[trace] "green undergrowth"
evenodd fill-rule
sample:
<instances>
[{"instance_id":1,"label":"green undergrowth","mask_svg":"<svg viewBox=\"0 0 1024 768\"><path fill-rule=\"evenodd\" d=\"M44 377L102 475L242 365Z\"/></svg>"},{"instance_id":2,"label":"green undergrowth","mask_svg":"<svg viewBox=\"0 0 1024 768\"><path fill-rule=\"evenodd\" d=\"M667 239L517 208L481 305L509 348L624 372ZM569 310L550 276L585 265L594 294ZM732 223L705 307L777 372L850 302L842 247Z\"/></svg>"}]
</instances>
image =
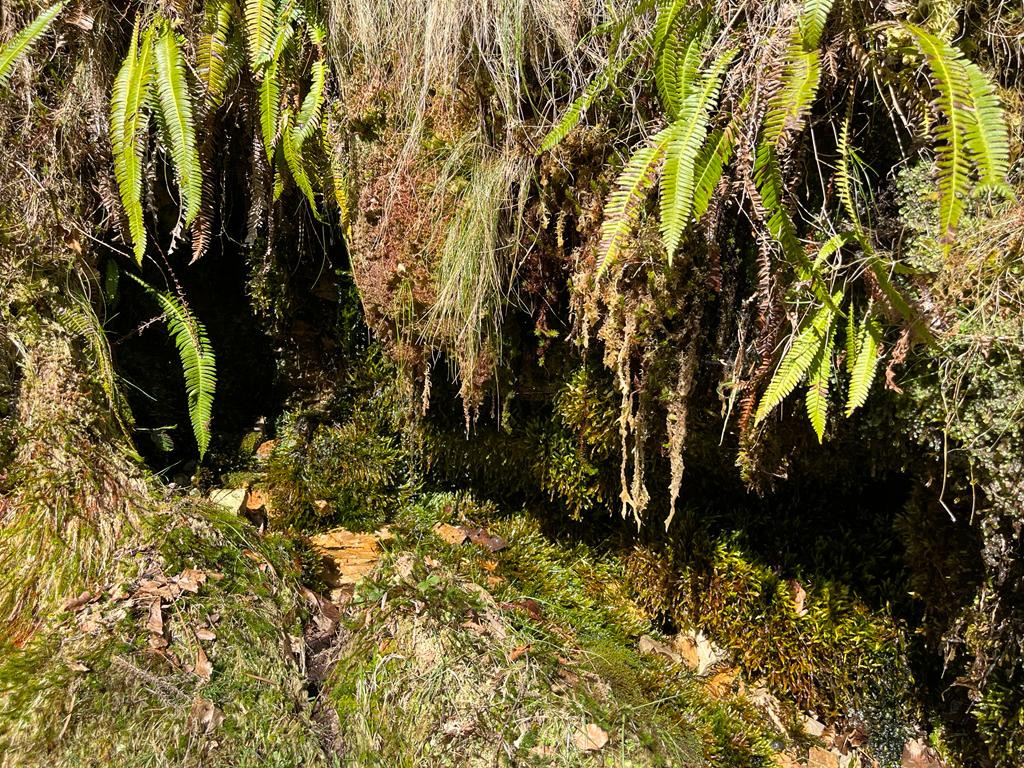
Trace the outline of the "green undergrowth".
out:
<instances>
[{"instance_id":1,"label":"green undergrowth","mask_svg":"<svg viewBox=\"0 0 1024 768\"><path fill-rule=\"evenodd\" d=\"M5 640L0 651L0 766L270 766L329 765L301 672L301 611L293 553L285 540L275 536L261 537L241 519L211 510L177 506L146 520L144 538L155 546L122 551L109 565L105 578L90 586L91 603L58 613L30 637L17 644ZM170 589L172 596L162 598L162 634L154 633L149 589ZM175 589L176 578L198 573L198 592Z\"/></svg>"},{"instance_id":2,"label":"green undergrowth","mask_svg":"<svg viewBox=\"0 0 1024 768\"><path fill-rule=\"evenodd\" d=\"M403 509L393 522L383 565L358 587L343 619L348 631L326 688L340 715L341 739L354 766L451 765L604 765L627 766L768 765L778 736L768 729L761 713L739 696L713 699L689 671L638 651L638 638L652 631L650 622L625 592L622 564L579 545L563 546L542 535L536 522L521 514L505 516L464 496L428 495ZM483 528L507 546L493 553L470 543L448 544L432 531L437 523ZM608 744L593 752L582 751L576 739L592 723L608 734Z\"/></svg>"}]
</instances>

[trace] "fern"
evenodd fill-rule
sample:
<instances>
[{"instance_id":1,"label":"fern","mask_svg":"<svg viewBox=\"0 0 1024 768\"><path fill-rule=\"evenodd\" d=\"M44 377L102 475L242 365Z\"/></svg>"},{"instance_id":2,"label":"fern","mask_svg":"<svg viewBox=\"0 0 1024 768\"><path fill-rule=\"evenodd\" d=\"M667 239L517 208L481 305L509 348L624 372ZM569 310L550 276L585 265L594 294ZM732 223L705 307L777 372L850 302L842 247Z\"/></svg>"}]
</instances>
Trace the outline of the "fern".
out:
<instances>
[{"instance_id":1,"label":"fern","mask_svg":"<svg viewBox=\"0 0 1024 768\"><path fill-rule=\"evenodd\" d=\"M974 62L965 62L967 76L973 108L966 138L967 147L974 162L978 167L981 186L1007 191L1006 178L1009 168L1010 155L1008 129L1004 114L993 84Z\"/></svg>"},{"instance_id":2,"label":"fern","mask_svg":"<svg viewBox=\"0 0 1024 768\"><path fill-rule=\"evenodd\" d=\"M827 415L828 405L829 383L832 367L832 360L835 326L834 322L830 322L808 372L808 387L805 402L808 417L811 423L819 442L822 442Z\"/></svg>"},{"instance_id":3,"label":"fern","mask_svg":"<svg viewBox=\"0 0 1024 768\"><path fill-rule=\"evenodd\" d=\"M204 456L210 443L212 410L216 388L216 363L213 350L204 327L192 314L184 303L172 294L156 290L134 275L129 276L157 300L162 312L164 320L178 350L185 382L190 420L201 460Z\"/></svg>"},{"instance_id":4,"label":"fern","mask_svg":"<svg viewBox=\"0 0 1024 768\"><path fill-rule=\"evenodd\" d=\"M320 218L311 181L305 168L300 141L296 131L291 125L292 117L291 113L286 112L282 118L282 136L281 145L284 158L290 173L297 186L307 200L316 218Z\"/></svg>"},{"instance_id":5,"label":"fern","mask_svg":"<svg viewBox=\"0 0 1024 768\"><path fill-rule=\"evenodd\" d=\"M275 31L275 22L277 15L277 0L245 0L244 16L245 24L247 49L251 66L255 69L264 65L270 61L270 51Z\"/></svg>"},{"instance_id":6,"label":"fern","mask_svg":"<svg viewBox=\"0 0 1024 768\"><path fill-rule=\"evenodd\" d=\"M971 131L971 124L978 125L970 112L972 101L971 86L962 53L937 37L918 27L907 24L907 28L914 36L928 64L936 92L935 107L946 119L934 132L939 143L937 147L938 184L940 196L939 207L939 238L947 252L952 242L952 238L963 212L969 184L970 166L966 137L969 132L976 135L977 131Z\"/></svg>"},{"instance_id":7,"label":"fern","mask_svg":"<svg viewBox=\"0 0 1024 768\"><path fill-rule=\"evenodd\" d=\"M190 227L201 207L202 187L202 173L196 141L196 129L186 72L178 38L169 21L164 20L155 43L156 87L161 117L177 176L185 226Z\"/></svg>"},{"instance_id":8,"label":"fern","mask_svg":"<svg viewBox=\"0 0 1024 768\"><path fill-rule=\"evenodd\" d=\"M695 174L697 157L705 141L710 114L716 105L724 73L737 51L733 49L721 55L703 78L700 89L692 89L683 81L679 82L688 92L679 114L679 118L671 127L672 132L667 145L665 164L661 179L660 200L660 223L662 236L670 265L681 240L683 232L690 219L695 191Z\"/></svg>"},{"instance_id":9,"label":"fern","mask_svg":"<svg viewBox=\"0 0 1024 768\"><path fill-rule=\"evenodd\" d=\"M617 259L639 217L641 207L656 179L657 167L665 155L667 144L672 135L673 128L669 127L656 134L647 144L635 152L617 179L605 205L600 258L597 273L598 277Z\"/></svg>"},{"instance_id":10,"label":"fern","mask_svg":"<svg viewBox=\"0 0 1024 768\"><path fill-rule=\"evenodd\" d=\"M833 0L805 0L799 20L799 29L804 50L809 51L818 48L824 27L833 4Z\"/></svg>"},{"instance_id":11,"label":"fern","mask_svg":"<svg viewBox=\"0 0 1024 768\"><path fill-rule=\"evenodd\" d=\"M732 126L723 131L719 130L712 132L695 161L692 210L694 218L699 220L708 209L713 194L723 174L725 166L730 162L735 142L735 134Z\"/></svg>"},{"instance_id":12,"label":"fern","mask_svg":"<svg viewBox=\"0 0 1024 768\"><path fill-rule=\"evenodd\" d=\"M44 10L0 49L0 88L4 87L17 61L22 57L28 54L67 4L63 0Z\"/></svg>"},{"instance_id":13,"label":"fern","mask_svg":"<svg viewBox=\"0 0 1024 768\"><path fill-rule=\"evenodd\" d=\"M280 85L278 81L278 63L276 60L271 62L264 74L259 90L260 124L264 147L267 154L268 161L272 162L277 141L280 105L279 100Z\"/></svg>"},{"instance_id":14,"label":"fern","mask_svg":"<svg viewBox=\"0 0 1024 768\"><path fill-rule=\"evenodd\" d=\"M234 18L234 9L232 0L214 0L207 4L205 30L200 37L197 49L197 60L198 70L205 93L207 106L214 109L221 103L230 77L238 67L238 56L232 49L229 39Z\"/></svg>"},{"instance_id":15,"label":"fern","mask_svg":"<svg viewBox=\"0 0 1024 768\"><path fill-rule=\"evenodd\" d=\"M876 372L879 358L879 345L881 337L881 329L877 320L868 314L855 330L852 324L848 327L847 352L847 369L851 379L845 411L847 418L866 401ZM850 312L851 318L853 314L852 306Z\"/></svg>"},{"instance_id":16,"label":"fern","mask_svg":"<svg viewBox=\"0 0 1024 768\"><path fill-rule=\"evenodd\" d=\"M764 141L777 146L785 135L798 130L816 95L820 80L820 68L818 50L805 51L799 38L795 37L788 48L783 68L782 81L778 90L770 99L764 123Z\"/></svg>"},{"instance_id":17,"label":"fern","mask_svg":"<svg viewBox=\"0 0 1024 768\"><path fill-rule=\"evenodd\" d=\"M295 122L294 135L298 145L302 144L310 137L320 124L323 107L327 68L326 61L318 60L312 64L310 87L302 103Z\"/></svg>"},{"instance_id":18,"label":"fern","mask_svg":"<svg viewBox=\"0 0 1024 768\"><path fill-rule=\"evenodd\" d=\"M800 384L811 369L817 355L825 341L834 317L833 309L825 304L815 314L807 325L793 341L789 349L783 357L760 402L755 417L755 424L762 421ZM833 297L833 302L839 303L838 295Z\"/></svg>"},{"instance_id":19,"label":"fern","mask_svg":"<svg viewBox=\"0 0 1024 768\"><path fill-rule=\"evenodd\" d=\"M115 79L112 91L110 110L110 130L115 176L121 201L126 213L130 235L136 260L141 265L146 247L146 234L141 203L142 181L142 162L148 130L148 114L145 109L149 97L153 67L152 56L152 27L147 28L140 45L138 23L136 23L127 55Z\"/></svg>"}]
</instances>

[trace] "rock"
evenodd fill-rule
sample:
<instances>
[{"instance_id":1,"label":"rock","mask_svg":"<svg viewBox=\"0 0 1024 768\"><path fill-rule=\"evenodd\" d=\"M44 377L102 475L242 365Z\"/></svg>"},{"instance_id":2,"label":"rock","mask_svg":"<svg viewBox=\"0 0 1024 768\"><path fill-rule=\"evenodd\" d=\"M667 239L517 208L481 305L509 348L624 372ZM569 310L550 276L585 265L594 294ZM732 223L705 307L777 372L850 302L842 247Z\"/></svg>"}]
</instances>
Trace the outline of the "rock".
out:
<instances>
[{"instance_id":1,"label":"rock","mask_svg":"<svg viewBox=\"0 0 1024 768\"><path fill-rule=\"evenodd\" d=\"M247 493L245 488L239 488L235 489L212 489L209 495L210 501L215 504L234 514L242 514L246 507L246 497Z\"/></svg>"},{"instance_id":2,"label":"rock","mask_svg":"<svg viewBox=\"0 0 1024 768\"><path fill-rule=\"evenodd\" d=\"M806 734L814 738L820 738L823 736L826 726L815 718L808 715L803 715L801 724L803 729Z\"/></svg>"}]
</instances>

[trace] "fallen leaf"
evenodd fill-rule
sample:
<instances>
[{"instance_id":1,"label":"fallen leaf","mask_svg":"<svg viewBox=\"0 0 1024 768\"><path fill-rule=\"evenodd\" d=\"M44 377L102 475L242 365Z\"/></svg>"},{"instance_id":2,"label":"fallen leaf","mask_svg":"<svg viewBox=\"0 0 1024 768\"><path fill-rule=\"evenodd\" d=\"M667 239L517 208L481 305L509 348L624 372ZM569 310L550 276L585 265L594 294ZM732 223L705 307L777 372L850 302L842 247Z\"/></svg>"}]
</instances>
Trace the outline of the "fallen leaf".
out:
<instances>
[{"instance_id":1,"label":"fallen leaf","mask_svg":"<svg viewBox=\"0 0 1024 768\"><path fill-rule=\"evenodd\" d=\"M159 598L155 598L149 603L148 617L146 626L148 631L152 634L157 635L162 635L164 631L161 602Z\"/></svg>"},{"instance_id":2,"label":"fallen leaf","mask_svg":"<svg viewBox=\"0 0 1024 768\"><path fill-rule=\"evenodd\" d=\"M327 509L329 503L325 500L315 500L313 503L316 508L318 513L324 513Z\"/></svg>"},{"instance_id":3,"label":"fallen leaf","mask_svg":"<svg viewBox=\"0 0 1024 768\"><path fill-rule=\"evenodd\" d=\"M277 444L277 440L266 440L257 447L255 454L258 461L265 462L269 460Z\"/></svg>"},{"instance_id":4,"label":"fallen leaf","mask_svg":"<svg viewBox=\"0 0 1024 768\"><path fill-rule=\"evenodd\" d=\"M463 737L471 733L475 730L475 724L471 721L467 719L453 719L443 723L441 727L442 733L449 738Z\"/></svg>"},{"instance_id":5,"label":"fallen leaf","mask_svg":"<svg viewBox=\"0 0 1024 768\"><path fill-rule=\"evenodd\" d=\"M169 643L166 637L162 635L150 635L148 639L148 645L150 649L159 651L168 647Z\"/></svg>"},{"instance_id":6,"label":"fallen leaf","mask_svg":"<svg viewBox=\"0 0 1024 768\"><path fill-rule=\"evenodd\" d=\"M172 600L178 597L181 591L180 587L175 584L169 583L164 575L160 575L149 579L143 579L139 584L135 594L137 596L148 596Z\"/></svg>"},{"instance_id":7,"label":"fallen leaf","mask_svg":"<svg viewBox=\"0 0 1024 768\"><path fill-rule=\"evenodd\" d=\"M557 750L551 746L545 745L536 745L529 750L530 755L539 758L549 758L557 755Z\"/></svg>"},{"instance_id":8,"label":"fallen leaf","mask_svg":"<svg viewBox=\"0 0 1024 768\"><path fill-rule=\"evenodd\" d=\"M523 644L516 647L509 652L508 657L509 663L514 662L527 653L532 649L532 644Z\"/></svg>"},{"instance_id":9,"label":"fallen leaf","mask_svg":"<svg viewBox=\"0 0 1024 768\"><path fill-rule=\"evenodd\" d=\"M675 636L672 643L674 650L680 654L683 662L699 676L703 676L708 670L725 656L723 652L712 645L702 632L694 633L681 633Z\"/></svg>"},{"instance_id":10,"label":"fallen leaf","mask_svg":"<svg viewBox=\"0 0 1024 768\"><path fill-rule=\"evenodd\" d=\"M68 667L73 671L85 673L90 671L89 667L83 663L78 661L72 661L68 663Z\"/></svg>"},{"instance_id":11,"label":"fallen leaf","mask_svg":"<svg viewBox=\"0 0 1024 768\"><path fill-rule=\"evenodd\" d=\"M738 670L730 669L718 673L711 677L707 684L709 692L714 696L720 698L733 694L734 685L738 679Z\"/></svg>"},{"instance_id":12,"label":"fallen leaf","mask_svg":"<svg viewBox=\"0 0 1024 768\"><path fill-rule=\"evenodd\" d=\"M508 546L506 540L499 536L488 534L483 528L477 528L466 531L467 536L472 543L483 548L492 553L495 553L504 549Z\"/></svg>"},{"instance_id":13,"label":"fallen leaf","mask_svg":"<svg viewBox=\"0 0 1024 768\"><path fill-rule=\"evenodd\" d=\"M395 572L401 579L406 580L410 579L413 573L415 562L414 556L410 553L403 553L394 561L394 568Z\"/></svg>"},{"instance_id":14,"label":"fallen leaf","mask_svg":"<svg viewBox=\"0 0 1024 768\"><path fill-rule=\"evenodd\" d=\"M807 768L839 768L839 760L841 756L831 751L813 745L808 752Z\"/></svg>"},{"instance_id":15,"label":"fallen leaf","mask_svg":"<svg viewBox=\"0 0 1024 768\"><path fill-rule=\"evenodd\" d=\"M172 582L178 586L182 591L186 591L192 593L197 593L201 585L206 581L207 577L204 572L194 569L189 568L184 570L179 574L172 578Z\"/></svg>"},{"instance_id":16,"label":"fallen leaf","mask_svg":"<svg viewBox=\"0 0 1024 768\"><path fill-rule=\"evenodd\" d=\"M901 768L943 768L944 764L935 750L920 739L914 739L905 743L901 758Z\"/></svg>"},{"instance_id":17,"label":"fallen leaf","mask_svg":"<svg viewBox=\"0 0 1024 768\"><path fill-rule=\"evenodd\" d=\"M607 732L597 725L593 723L589 723L574 735L574 743L579 750L585 752L592 752L601 750L608 742L609 738Z\"/></svg>"},{"instance_id":18,"label":"fallen leaf","mask_svg":"<svg viewBox=\"0 0 1024 768\"><path fill-rule=\"evenodd\" d=\"M683 661L682 655L668 645L656 640L648 635L642 635L638 642L638 649L641 654L650 655L660 655L674 663L679 663Z\"/></svg>"},{"instance_id":19,"label":"fallen leaf","mask_svg":"<svg viewBox=\"0 0 1024 768\"><path fill-rule=\"evenodd\" d=\"M209 733L219 727L224 720L223 712L210 701L199 696L193 703L189 718L189 725L192 729L205 733Z\"/></svg>"},{"instance_id":20,"label":"fallen leaf","mask_svg":"<svg viewBox=\"0 0 1024 768\"><path fill-rule=\"evenodd\" d=\"M441 565L441 561L429 555L424 555L424 563L430 568L436 568Z\"/></svg>"},{"instance_id":21,"label":"fallen leaf","mask_svg":"<svg viewBox=\"0 0 1024 768\"><path fill-rule=\"evenodd\" d=\"M216 634L211 630L205 627L201 627L195 630L196 638L201 641L212 641L216 640Z\"/></svg>"},{"instance_id":22,"label":"fallen leaf","mask_svg":"<svg viewBox=\"0 0 1024 768\"><path fill-rule=\"evenodd\" d=\"M503 610L514 610L525 614L534 621L539 621L543 618L543 614L541 606L539 602L531 598L525 598L512 602L507 602L501 603L500 608Z\"/></svg>"},{"instance_id":23,"label":"fallen leaf","mask_svg":"<svg viewBox=\"0 0 1024 768\"><path fill-rule=\"evenodd\" d=\"M213 665L200 645L197 649L196 659L193 672L204 681L208 681L212 678Z\"/></svg>"},{"instance_id":24,"label":"fallen leaf","mask_svg":"<svg viewBox=\"0 0 1024 768\"><path fill-rule=\"evenodd\" d=\"M805 605L807 594L802 585L795 579L790 579L788 583L789 588L793 601L795 612L797 616L804 616L807 612Z\"/></svg>"},{"instance_id":25,"label":"fallen leaf","mask_svg":"<svg viewBox=\"0 0 1024 768\"><path fill-rule=\"evenodd\" d=\"M433 527L434 533L447 543L453 546L461 545L468 537L467 530L460 526L454 526L444 523L439 523Z\"/></svg>"},{"instance_id":26,"label":"fallen leaf","mask_svg":"<svg viewBox=\"0 0 1024 768\"><path fill-rule=\"evenodd\" d=\"M77 597L69 599L63 604L63 610L68 611L75 611L89 603L93 599L93 595L88 591L84 591Z\"/></svg>"},{"instance_id":27,"label":"fallen leaf","mask_svg":"<svg viewBox=\"0 0 1024 768\"><path fill-rule=\"evenodd\" d=\"M247 510L254 511L269 508L269 494L261 489L251 489L246 495L245 504Z\"/></svg>"}]
</instances>

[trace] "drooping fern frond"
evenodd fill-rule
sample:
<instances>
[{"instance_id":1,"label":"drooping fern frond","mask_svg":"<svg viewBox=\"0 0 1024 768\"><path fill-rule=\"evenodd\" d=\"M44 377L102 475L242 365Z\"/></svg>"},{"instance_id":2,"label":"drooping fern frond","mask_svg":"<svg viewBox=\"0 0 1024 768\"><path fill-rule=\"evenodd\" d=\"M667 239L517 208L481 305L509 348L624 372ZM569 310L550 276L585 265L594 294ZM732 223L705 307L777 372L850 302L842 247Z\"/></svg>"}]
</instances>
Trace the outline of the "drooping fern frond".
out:
<instances>
[{"instance_id":1,"label":"drooping fern frond","mask_svg":"<svg viewBox=\"0 0 1024 768\"><path fill-rule=\"evenodd\" d=\"M251 67L256 69L266 64L270 58L270 51L275 32L275 21L277 17L277 0L245 0L244 12L246 45Z\"/></svg>"},{"instance_id":2,"label":"drooping fern frond","mask_svg":"<svg viewBox=\"0 0 1024 768\"><path fill-rule=\"evenodd\" d=\"M67 308L63 314L63 323L72 334L81 338L86 342L100 384L107 399L110 411L124 436L131 442L134 422L131 410L118 384L118 378L113 365L110 348L103 326L89 302L81 298L76 298L72 306Z\"/></svg>"},{"instance_id":3,"label":"drooping fern frond","mask_svg":"<svg viewBox=\"0 0 1024 768\"><path fill-rule=\"evenodd\" d=\"M146 234L141 203L142 183L142 162L148 130L149 117L146 108L150 93L153 68L152 45L153 27L148 28L139 40L139 24L136 23L127 55L115 79L112 91L110 109L110 132L115 176L121 201L125 211L135 258L140 265L146 250Z\"/></svg>"},{"instance_id":4,"label":"drooping fern frond","mask_svg":"<svg viewBox=\"0 0 1024 768\"><path fill-rule=\"evenodd\" d=\"M0 48L0 89L4 86L18 60L29 53L66 5L66 1L62 0L44 10L31 22L20 31L9 41Z\"/></svg>"},{"instance_id":5,"label":"drooping fern frond","mask_svg":"<svg viewBox=\"0 0 1024 768\"><path fill-rule=\"evenodd\" d=\"M711 112L717 103L723 77L726 69L737 52L733 49L722 54L704 76L700 87L689 91L680 109L679 119L670 126L672 132L666 148L665 164L660 185L660 227L670 266L681 239L683 232L691 217L695 188L695 174L697 157L705 141Z\"/></svg>"},{"instance_id":6,"label":"drooping fern frond","mask_svg":"<svg viewBox=\"0 0 1024 768\"><path fill-rule=\"evenodd\" d=\"M216 108L223 100L229 79L238 70L240 65L237 46L233 51L230 41L235 9L233 0L213 0L206 5L206 16L203 33L200 35L196 53L198 73L205 92L207 107Z\"/></svg>"},{"instance_id":7,"label":"drooping fern frond","mask_svg":"<svg viewBox=\"0 0 1024 768\"><path fill-rule=\"evenodd\" d=\"M815 98L820 81L820 62L818 49L805 50L802 41L795 35L788 48L784 63L780 87L770 100L764 123L764 141L777 146L786 135L796 132L801 125Z\"/></svg>"},{"instance_id":8,"label":"drooping fern frond","mask_svg":"<svg viewBox=\"0 0 1024 768\"><path fill-rule=\"evenodd\" d=\"M833 4L833 0L805 0L799 19L799 29L804 51L810 51L818 48L823 30Z\"/></svg>"},{"instance_id":9,"label":"drooping fern frond","mask_svg":"<svg viewBox=\"0 0 1024 768\"><path fill-rule=\"evenodd\" d=\"M835 314L830 306L824 304L813 316L801 332L793 340L790 347L783 357L758 406L755 416L755 424L760 423L801 383L811 369L817 354L824 344ZM841 298L841 294L831 297L836 304Z\"/></svg>"},{"instance_id":10,"label":"drooping fern frond","mask_svg":"<svg viewBox=\"0 0 1024 768\"><path fill-rule=\"evenodd\" d=\"M735 144L735 134L731 124L727 129L712 131L696 159L693 188L693 203L692 210L694 219L699 220L708 209L713 194L723 174L725 166L730 162Z\"/></svg>"},{"instance_id":11,"label":"drooping fern frond","mask_svg":"<svg viewBox=\"0 0 1024 768\"><path fill-rule=\"evenodd\" d=\"M971 127L977 125L970 111L973 100L965 61L962 52L922 28L909 24L905 27L912 33L929 66L932 84L936 92L934 106L944 119L935 130L939 194L939 238L947 252L952 243L952 238L963 212L970 181L971 169L966 136L972 132Z\"/></svg>"},{"instance_id":12,"label":"drooping fern frond","mask_svg":"<svg viewBox=\"0 0 1024 768\"><path fill-rule=\"evenodd\" d=\"M684 103L691 92L700 85L699 71L704 53L710 41L709 15L701 8L683 20L683 16L677 16L665 39L659 43L655 39L655 83L665 111L673 121L681 118Z\"/></svg>"},{"instance_id":13,"label":"drooping fern frond","mask_svg":"<svg viewBox=\"0 0 1024 768\"><path fill-rule=\"evenodd\" d=\"M639 217L641 207L656 179L658 166L665 155L667 144L673 133L671 125L657 134L646 144L634 153L617 179L605 205L599 261L597 275L601 275L618 257Z\"/></svg>"},{"instance_id":14,"label":"drooping fern frond","mask_svg":"<svg viewBox=\"0 0 1024 768\"><path fill-rule=\"evenodd\" d=\"M808 372L808 387L805 400L807 414L820 444L823 440L828 408L829 382L832 369L832 360L835 329L835 323L830 322Z\"/></svg>"},{"instance_id":15,"label":"drooping fern frond","mask_svg":"<svg viewBox=\"0 0 1024 768\"><path fill-rule=\"evenodd\" d=\"M270 63L265 72L259 88L260 125L264 147L269 162L273 162L274 151L277 141L280 110L280 84L278 80L278 62L275 60Z\"/></svg>"},{"instance_id":16,"label":"drooping fern frond","mask_svg":"<svg viewBox=\"0 0 1024 768\"><path fill-rule=\"evenodd\" d=\"M169 147L178 182L181 204L184 211L184 224L186 228L191 225L200 209L202 193L202 173L196 140L196 129L189 86L179 40L169 21L165 20L160 25L160 31L154 43L156 78L155 82L162 125L165 131L164 139Z\"/></svg>"},{"instance_id":17,"label":"drooping fern frond","mask_svg":"<svg viewBox=\"0 0 1024 768\"><path fill-rule=\"evenodd\" d=\"M214 353L205 328L179 298L167 292L156 290L136 276L130 276L157 300L169 333L173 339L178 350L185 382L190 420L201 460L204 456L210 443L212 410L216 388L216 363Z\"/></svg>"},{"instance_id":18,"label":"drooping fern frond","mask_svg":"<svg viewBox=\"0 0 1024 768\"><path fill-rule=\"evenodd\" d=\"M327 69L327 63L323 60L318 60L311 66L311 80L309 89L302 103L294 125L293 134L300 147L315 131L320 123L323 108Z\"/></svg>"},{"instance_id":19,"label":"drooping fern frond","mask_svg":"<svg viewBox=\"0 0 1024 768\"><path fill-rule=\"evenodd\" d=\"M866 401L876 372L879 359L879 346L881 339L881 328L876 318L869 313L855 328L852 322L848 325L847 352L847 369L850 376L850 383L845 412L847 418ZM853 318L853 309L851 305L849 317Z\"/></svg>"},{"instance_id":20,"label":"drooping fern frond","mask_svg":"<svg viewBox=\"0 0 1024 768\"><path fill-rule=\"evenodd\" d=\"M296 130L292 125L293 115L287 111L282 117L282 131L281 147L286 164L293 180L308 202L316 218L320 218L312 183L305 167L301 144Z\"/></svg>"},{"instance_id":21,"label":"drooping fern frond","mask_svg":"<svg viewBox=\"0 0 1024 768\"><path fill-rule=\"evenodd\" d=\"M973 105L972 113L973 123L968 125L966 140L968 150L979 171L979 181L981 186L1007 192L1006 177L1009 170L1010 151L1008 126L994 85L990 78L973 62L964 61Z\"/></svg>"}]
</instances>

